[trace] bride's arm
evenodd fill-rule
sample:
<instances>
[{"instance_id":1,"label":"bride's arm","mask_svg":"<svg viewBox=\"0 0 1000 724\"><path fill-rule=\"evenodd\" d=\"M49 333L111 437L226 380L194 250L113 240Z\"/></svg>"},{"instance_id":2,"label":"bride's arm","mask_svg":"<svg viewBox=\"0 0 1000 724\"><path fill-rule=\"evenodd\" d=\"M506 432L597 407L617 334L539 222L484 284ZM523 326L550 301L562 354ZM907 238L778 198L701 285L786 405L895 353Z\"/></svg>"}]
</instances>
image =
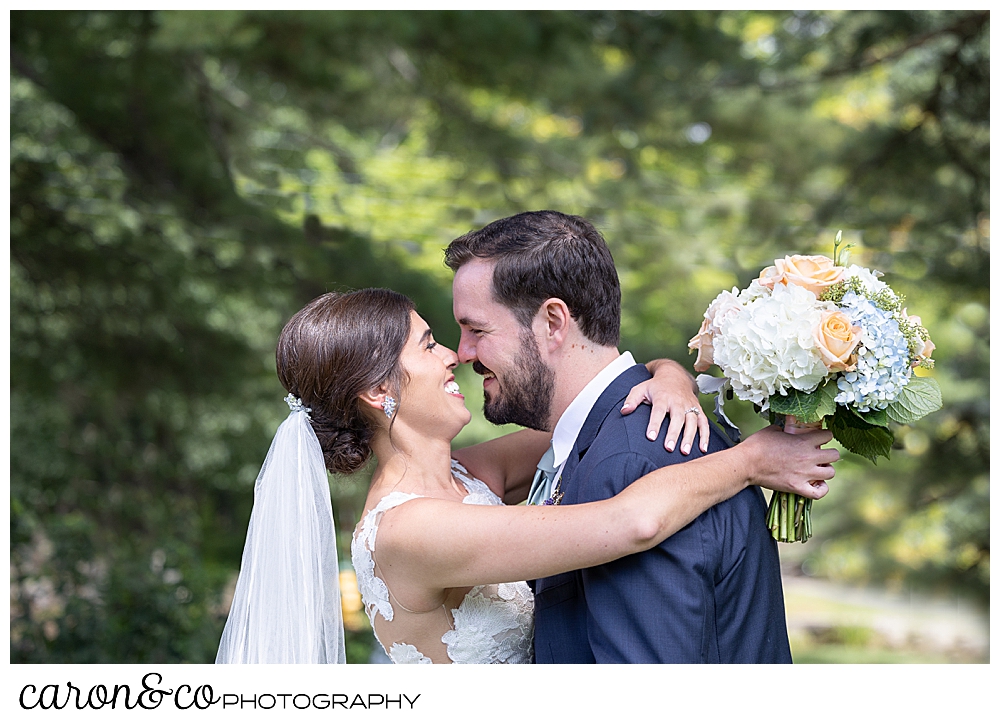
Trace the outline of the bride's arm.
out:
<instances>
[{"instance_id":1,"label":"bride's arm","mask_svg":"<svg viewBox=\"0 0 1000 724\"><path fill-rule=\"evenodd\" d=\"M707 417L701 409L695 379L683 366L671 359L655 359L646 364L647 369L654 377L632 388L622 409L622 415L630 414L645 402L652 406L647 434L648 439L656 439L663 421L670 418L664 441L664 448L671 453L679 439L682 454L687 455L690 451L697 434L699 439L701 451L707 453L710 436L710 425ZM692 416L685 413L696 408L697 414Z\"/></svg>"},{"instance_id":2,"label":"bride's arm","mask_svg":"<svg viewBox=\"0 0 1000 724\"><path fill-rule=\"evenodd\" d=\"M508 505L514 505L526 499L538 462L550 445L551 433L532 430L520 430L491 440L454 451L453 456L473 475L484 482Z\"/></svg>"},{"instance_id":3,"label":"bride's arm","mask_svg":"<svg viewBox=\"0 0 1000 724\"><path fill-rule=\"evenodd\" d=\"M829 464L840 458L837 450L820 448L833 437L825 430L792 437L774 428L766 428L735 447L684 463L668 466L643 476L610 500L565 506L477 506L426 498L416 499L386 513L379 529L380 566L397 598L416 601L447 588L538 578L605 563L653 547L688 524L705 510L754 484L795 492L813 499L824 496L827 489L825 482L813 487L807 480L828 480L835 474Z\"/></svg>"},{"instance_id":4,"label":"bride's arm","mask_svg":"<svg viewBox=\"0 0 1000 724\"><path fill-rule=\"evenodd\" d=\"M692 377L680 364L668 359L656 359L645 365L654 377L632 388L621 412L628 415L645 402L652 405L647 437L655 439L664 420L669 416L670 421L665 439L665 448L671 452L679 438L682 453L687 454L697 433L703 452L707 451L709 436L709 422L704 413L686 415L685 411L695 407L701 409ZM509 506L526 500L538 462L551 442L551 433L523 430L455 451L453 455L470 473L484 482Z\"/></svg>"}]
</instances>

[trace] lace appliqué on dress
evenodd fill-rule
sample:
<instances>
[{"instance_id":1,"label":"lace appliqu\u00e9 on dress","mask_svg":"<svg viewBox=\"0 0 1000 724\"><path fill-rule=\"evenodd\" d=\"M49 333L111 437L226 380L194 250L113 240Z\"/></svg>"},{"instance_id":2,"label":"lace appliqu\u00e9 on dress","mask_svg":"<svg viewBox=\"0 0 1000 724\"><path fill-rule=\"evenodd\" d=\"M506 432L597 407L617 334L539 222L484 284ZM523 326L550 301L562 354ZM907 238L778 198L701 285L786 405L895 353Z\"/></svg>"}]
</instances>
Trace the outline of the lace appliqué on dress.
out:
<instances>
[{"instance_id":1,"label":"lace appliqu\u00e9 on dress","mask_svg":"<svg viewBox=\"0 0 1000 724\"><path fill-rule=\"evenodd\" d=\"M391 661L395 664L432 664L433 662L428 657L424 656L411 644L394 643L387 653Z\"/></svg>"},{"instance_id":2,"label":"lace appliqu\u00e9 on dress","mask_svg":"<svg viewBox=\"0 0 1000 724\"><path fill-rule=\"evenodd\" d=\"M464 598L458 608L452 610L453 627L442 636L441 641L446 644L449 658L455 663L530 663L532 654L533 624L533 597L527 583L520 582L475 586ZM377 611L386 621L392 621L393 613L385 583L374 574L373 553L378 524L384 512L418 496L396 491L385 497L365 517L352 542L352 557L365 610L374 627L374 616ZM502 501L481 481L471 476L461 464L452 460L452 473L469 491L462 503L482 505L503 505ZM386 651L393 663L433 663L410 643L394 642Z\"/></svg>"},{"instance_id":3,"label":"lace appliqu\u00e9 on dress","mask_svg":"<svg viewBox=\"0 0 1000 724\"><path fill-rule=\"evenodd\" d=\"M456 460L452 460L451 472L465 486L469 494L464 499L462 503L480 505L503 505L502 500L482 481L471 476L465 467Z\"/></svg>"},{"instance_id":4,"label":"lace appliqu\u00e9 on dress","mask_svg":"<svg viewBox=\"0 0 1000 724\"><path fill-rule=\"evenodd\" d=\"M373 554L375 550L375 543L378 524L384 512L403 503L420 496L399 492L393 492L385 497L365 516L360 530L353 537L351 546L352 562L357 578L358 586L369 619L373 621L376 610L387 621L392 621L394 615L385 583L375 575Z\"/></svg>"},{"instance_id":5,"label":"lace appliqu\u00e9 on dress","mask_svg":"<svg viewBox=\"0 0 1000 724\"><path fill-rule=\"evenodd\" d=\"M455 664L473 664L530 663L533 628L533 596L525 582L476 586L464 598L458 609L452 609L454 628L443 635L441 641L446 644L449 657Z\"/></svg>"}]
</instances>

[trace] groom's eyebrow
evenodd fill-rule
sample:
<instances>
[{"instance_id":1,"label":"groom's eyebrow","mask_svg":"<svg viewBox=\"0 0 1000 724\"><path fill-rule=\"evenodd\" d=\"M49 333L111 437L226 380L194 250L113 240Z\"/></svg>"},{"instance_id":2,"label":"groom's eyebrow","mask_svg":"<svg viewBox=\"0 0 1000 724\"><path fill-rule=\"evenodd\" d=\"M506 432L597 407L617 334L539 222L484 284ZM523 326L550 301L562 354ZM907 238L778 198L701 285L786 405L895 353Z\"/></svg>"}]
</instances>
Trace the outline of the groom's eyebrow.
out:
<instances>
[{"instance_id":1,"label":"groom's eyebrow","mask_svg":"<svg viewBox=\"0 0 1000 724\"><path fill-rule=\"evenodd\" d=\"M482 321L471 319L467 317L463 317L457 320L458 324L464 326L478 328L485 327L486 323Z\"/></svg>"}]
</instances>

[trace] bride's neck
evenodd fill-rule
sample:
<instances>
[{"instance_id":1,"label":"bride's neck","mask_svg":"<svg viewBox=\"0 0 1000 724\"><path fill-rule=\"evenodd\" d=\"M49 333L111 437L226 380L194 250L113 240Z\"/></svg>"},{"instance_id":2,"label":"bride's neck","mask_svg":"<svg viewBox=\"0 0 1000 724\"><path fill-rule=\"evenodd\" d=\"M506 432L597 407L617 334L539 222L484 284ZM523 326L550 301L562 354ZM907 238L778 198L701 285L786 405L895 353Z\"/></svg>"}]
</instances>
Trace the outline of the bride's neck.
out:
<instances>
[{"instance_id":1,"label":"bride's neck","mask_svg":"<svg viewBox=\"0 0 1000 724\"><path fill-rule=\"evenodd\" d=\"M451 440L419 433L403 425L394 424L390 432L379 432L373 441L372 448L378 462L372 481L372 489L384 488L396 491L429 494L451 490L455 488L451 470Z\"/></svg>"}]
</instances>

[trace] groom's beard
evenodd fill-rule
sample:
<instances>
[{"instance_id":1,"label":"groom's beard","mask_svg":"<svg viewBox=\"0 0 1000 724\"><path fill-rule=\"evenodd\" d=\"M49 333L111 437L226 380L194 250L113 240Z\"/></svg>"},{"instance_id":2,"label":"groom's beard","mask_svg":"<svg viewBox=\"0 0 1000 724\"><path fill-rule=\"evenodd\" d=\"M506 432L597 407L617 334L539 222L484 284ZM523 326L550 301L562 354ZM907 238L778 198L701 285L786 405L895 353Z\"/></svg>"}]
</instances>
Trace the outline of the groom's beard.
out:
<instances>
[{"instance_id":1,"label":"groom's beard","mask_svg":"<svg viewBox=\"0 0 1000 724\"><path fill-rule=\"evenodd\" d=\"M497 376L499 390L497 395L486 393L484 401L484 416L489 422L499 425L511 423L539 431L550 431L549 419L555 380L555 372L545 365L540 356L534 336L528 333L521 335L521 356L518 366L507 371L501 379ZM477 360L472 366L481 375L488 370Z\"/></svg>"}]
</instances>

